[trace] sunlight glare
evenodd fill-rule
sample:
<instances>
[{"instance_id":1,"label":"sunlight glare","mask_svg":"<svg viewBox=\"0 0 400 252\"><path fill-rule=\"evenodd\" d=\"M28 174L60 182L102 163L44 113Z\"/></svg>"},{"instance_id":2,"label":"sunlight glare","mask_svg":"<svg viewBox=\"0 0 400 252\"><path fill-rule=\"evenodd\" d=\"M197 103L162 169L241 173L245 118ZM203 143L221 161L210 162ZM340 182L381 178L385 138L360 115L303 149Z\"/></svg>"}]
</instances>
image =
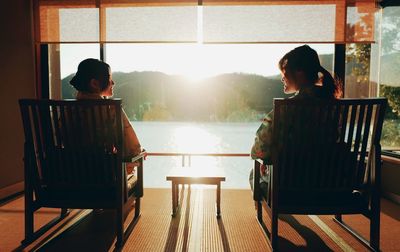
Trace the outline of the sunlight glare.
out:
<instances>
[{"instance_id":1,"label":"sunlight glare","mask_svg":"<svg viewBox=\"0 0 400 252\"><path fill-rule=\"evenodd\" d=\"M221 142L219 137L211 134L205 130L199 127L194 125L186 126L179 127L175 129L173 134L172 141L176 145L174 149L175 149L179 152L192 153L214 153L218 152L219 146Z\"/></svg>"},{"instance_id":2,"label":"sunlight glare","mask_svg":"<svg viewBox=\"0 0 400 252\"><path fill-rule=\"evenodd\" d=\"M159 71L171 75L178 75L183 76L195 83L200 83L200 80L214 76L227 73L239 73L256 74L264 76L271 76L280 74L277 64L280 58L286 53L298 45L294 44L204 44L200 43L194 44L115 44L109 43L107 46L107 57L106 62L109 63L113 72L152 71ZM316 45L312 45L320 54L333 52L333 45ZM65 74L70 74L72 70L65 68ZM76 65L73 63L74 71L76 71ZM72 54L79 55L75 50ZM202 39L200 34L198 39ZM67 67L67 64L61 64Z\"/></svg>"},{"instance_id":3,"label":"sunlight glare","mask_svg":"<svg viewBox=\"0 0 400 252\"><path fill-rule=\"evenodd\" d=\"M177 152L184 153L216 153L220 152L221 140L218 136L211 134L205 130L197 126L193 125L189 125L176 128L171 139L172 146ZM200 165L204 167L213 167L217 166L219 162L217 158L213 157L199 157L193 156L191 160L192 165ZM180 163L180 159L176 161Z\"/></svg>"}]
</instances>

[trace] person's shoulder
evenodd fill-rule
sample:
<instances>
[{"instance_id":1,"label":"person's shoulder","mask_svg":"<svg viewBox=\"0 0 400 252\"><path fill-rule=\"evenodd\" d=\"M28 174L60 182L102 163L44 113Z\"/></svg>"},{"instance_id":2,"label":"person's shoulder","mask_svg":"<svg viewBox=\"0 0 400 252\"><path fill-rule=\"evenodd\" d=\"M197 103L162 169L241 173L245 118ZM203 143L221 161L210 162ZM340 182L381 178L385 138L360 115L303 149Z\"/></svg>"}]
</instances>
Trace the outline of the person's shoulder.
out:
<instances>
[{"instance_id":1,"label":"person's shoulder","mask_svg":"<svg viewBox=\"0 0 400 252\"><path fill-rule=\"evenodd\" d=\"M296 99L314 99L319 100L317 99L325 100L331 98L327 93L325 89L321 86L315 85L314 85L304 88L293 97L291 98Z\"/></svg>"},{"instance_id":2,"label":"person's shoulder","mask_svg":"<svg viewBox=\"0 0 400 252\"><path fill-rule=\"evenodd\" d=\"M77 91L76 98L78 100L90 100L103 99L103 97L98 94L90 93L79 91L78 93Z\"/></svg>"}]
</instances>

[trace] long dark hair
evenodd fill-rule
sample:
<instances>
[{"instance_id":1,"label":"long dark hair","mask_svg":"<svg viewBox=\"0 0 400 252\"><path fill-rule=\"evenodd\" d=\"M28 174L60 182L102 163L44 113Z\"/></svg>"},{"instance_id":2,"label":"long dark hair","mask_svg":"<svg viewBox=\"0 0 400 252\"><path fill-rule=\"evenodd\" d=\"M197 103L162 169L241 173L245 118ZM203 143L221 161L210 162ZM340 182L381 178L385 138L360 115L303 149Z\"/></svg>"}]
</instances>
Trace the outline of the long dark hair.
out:
<instances>
[{"instance_id":1,"label":"long dark hair","mask_svg":"<svg viewBox=\"0 0 400 252\"><path fill-rule=\"evenodd\" d=\"M70 83L76 90L86 92L91 92L90 87L89 82L90 84L91 79L97 79L100 83L100 87L102 91L106 89L108 85L109 74L109 70L110 66L106 63L97 59L89 58L82 61L78 66L78 70L74 77L71 79Z\"/></svg>"},{"instance_id":2,"label":"long dark hair","mask_svg":"<svg viewBox=\"0 0 400 252\"><path fill-rule=\"evenodd\" d=\"M316 51L307 45L303 45L292 50L284 55L278 64L281 71L285 72L288 76L293 78L295 76L295 72L300 71L304 73L310 85L316 84L320 79L319 73L323 74L322 75L322 87L327 98L340 98L342 95L342 86L340 80L334 79L330 72L320 65L319 57Z\"/></svg>"}]
</instances>

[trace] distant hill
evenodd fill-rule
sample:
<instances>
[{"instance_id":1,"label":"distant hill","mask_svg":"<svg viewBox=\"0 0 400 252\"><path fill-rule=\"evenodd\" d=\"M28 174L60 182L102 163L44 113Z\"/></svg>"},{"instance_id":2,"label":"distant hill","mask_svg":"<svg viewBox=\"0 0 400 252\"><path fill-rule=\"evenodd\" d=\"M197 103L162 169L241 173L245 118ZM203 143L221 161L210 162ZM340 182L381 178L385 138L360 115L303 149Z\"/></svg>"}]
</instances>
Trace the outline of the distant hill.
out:
<instances>
[{"instance_id":1,"label":"distant hill","mask_svg":"<svg viewBox=\"0 0 400 252\"><path fill-rule=\"evenodd\" d=\"M113 72L113 79L116 84L114 88L114 97L123 98L124 108L131 120L157 120L157 115L164 115L158 119L206 121L247 121L258 120L265 113L272 109L273 98L288 97L284 94L280 75L266 77L254 74L235 73L223 74L212 77L193 83L181 76L149 71L139 72L129 72L131 73ZM63 98L75 98L75 89L69 84L72 74L62 80L62 92ZM329 70L333 65L333 55L320 55L321 64Z\"/></svg>"},{"instance_id":2,"label":"distant hill","mask_svg":"<svg viewBox=\"0 0 400 252\"><path fill-rule=\"evenodd\" d=\"M114 90L114 97L122 98L126 112L131 119L136 120L141 120L145 112L157 107L167 111L170 115L171 120L192 120L207 121L212 120L225 121L233 118L232 113L238 114L238 111L245 111L253 114L251 119L255 119L254 114L262 114L272 109L272 99L275 97L287 97L284 93L280 77L276 76L269 78L262 76L251 74L234 73L230 74L225 74L205 79L197 83L193 83L181 76L168 75L160 72L133 72L127 73L115 72L112 77L116 84ZM72 75L62 79L62 90L63 98L75 98L75 89L70 86L69 82L72 77Z\"/></svg>"},{"instance_id":3,"label":"distant hill","mask_svg":"<svg viewBox=\"0 0 400 252\"><path fill-rule=\"evenodd\" d=\"M333 69L333 65L334 61L333 54L326 54L322 55L319 55L320 63L321 65L329 71L331 71Z\"/></svg>"}]
</instances>

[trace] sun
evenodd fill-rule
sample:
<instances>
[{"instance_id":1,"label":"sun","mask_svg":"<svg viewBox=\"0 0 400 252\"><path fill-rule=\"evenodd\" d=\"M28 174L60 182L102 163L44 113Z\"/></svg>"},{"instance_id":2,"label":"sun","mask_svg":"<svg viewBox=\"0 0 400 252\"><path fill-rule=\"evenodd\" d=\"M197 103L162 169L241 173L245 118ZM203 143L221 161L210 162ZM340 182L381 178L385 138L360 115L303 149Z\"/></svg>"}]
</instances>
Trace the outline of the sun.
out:
<instances>
[{"instance_id":1,"label":"sun","mask_svg":"<svg viewBox=\"0 0 400 252\"><path fill-rule=\"evenodd\" d=\"M210 53L208 48L202 44L195 44L188 47L187 55L180 55L186 58L186 56L190 57L187 62L181 65L180 73L189 80L189 83L194 84L198 84L203 80L213 75L214 68L210 66Z\"/></svg>"}]
</instances>

